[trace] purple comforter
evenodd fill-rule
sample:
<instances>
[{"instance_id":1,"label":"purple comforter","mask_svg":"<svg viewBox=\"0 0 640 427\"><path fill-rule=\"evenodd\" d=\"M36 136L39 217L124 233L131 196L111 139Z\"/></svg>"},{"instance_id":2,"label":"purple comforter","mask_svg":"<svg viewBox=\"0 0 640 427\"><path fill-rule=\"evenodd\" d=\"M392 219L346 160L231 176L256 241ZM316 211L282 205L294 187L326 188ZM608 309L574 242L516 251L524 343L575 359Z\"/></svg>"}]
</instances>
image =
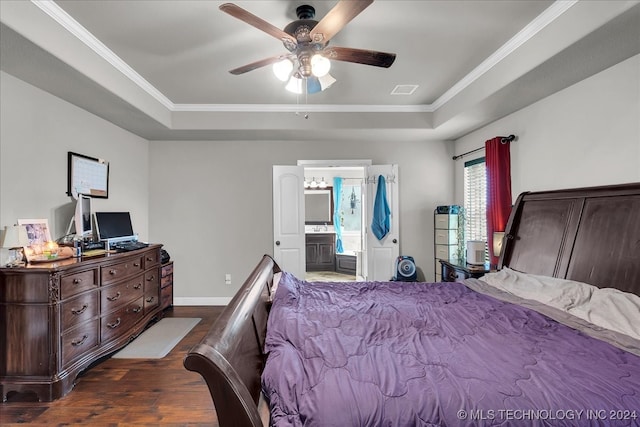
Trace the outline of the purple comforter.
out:
<instances>
[{"instance_id":1,"label":"purple comforter","mask_svg":"<svg viewBox=\"0 0 640 427\"><path fill-rule=\"evenodd\" d=\"M458 283L404 283L400 282L308 283L284 272L274 298L268 325L266 349L269 354L262 379L263 389L271 407L272 423L277 426L387 426L600 425L640 425L640 357L583 334L532 310L475 292Z\"/></svg>"}]
</instances>

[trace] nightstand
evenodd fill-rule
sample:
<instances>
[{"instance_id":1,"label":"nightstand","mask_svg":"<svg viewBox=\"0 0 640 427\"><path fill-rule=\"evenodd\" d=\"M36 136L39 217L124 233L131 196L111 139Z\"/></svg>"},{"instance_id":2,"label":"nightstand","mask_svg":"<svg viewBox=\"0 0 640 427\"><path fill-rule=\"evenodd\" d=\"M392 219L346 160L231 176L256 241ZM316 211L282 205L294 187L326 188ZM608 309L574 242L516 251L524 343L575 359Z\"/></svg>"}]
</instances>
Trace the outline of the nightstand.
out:
<instances>
[{"instance_id":1,"label":"nightstand","mask_svg":"<svg viewBox=\"0 0 640 427\"><path fill-rule=\"evenodd\" d=\"M161 307L163 310L173 305L173 260L161 265Z\"/></svg>"},{"instance_id":2,"label":"nightstand","mask_svg":"<svg viewBox=\"0 0 640 427\"><path fill-rule=\"evenodd\" d=\"M447 282L454 282L469 278L480 278L485 274L490 272L490 268L489 264L479 265L470 265L463 261L449 261L439 260L441 265L442 281Z\"/></svg>"}]
</instances>

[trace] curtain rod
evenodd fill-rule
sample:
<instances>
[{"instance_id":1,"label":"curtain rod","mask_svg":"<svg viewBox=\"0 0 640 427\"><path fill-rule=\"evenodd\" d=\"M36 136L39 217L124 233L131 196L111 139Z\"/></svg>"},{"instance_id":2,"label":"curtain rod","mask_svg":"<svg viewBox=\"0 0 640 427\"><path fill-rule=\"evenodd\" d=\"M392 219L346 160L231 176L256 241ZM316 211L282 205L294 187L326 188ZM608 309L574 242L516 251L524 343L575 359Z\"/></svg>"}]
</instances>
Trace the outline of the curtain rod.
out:
<instances>
[{"instance_id":1,"label":"curtain rod","mask_svg":"<svg viewBox=\"0 0 640 427\"><path fill-rule=\"evenodd\" d=\"M486 147L481 147L476 149L475 149L459 155L455 156L452 157L453 160L457 160L465 156L476 152L484 149ZM501 143L503 144L507 144L505 143L513 141L516 139L515 135L511 134L510 136L504 137L501 138Z\"/></svg>"}]
</instances>

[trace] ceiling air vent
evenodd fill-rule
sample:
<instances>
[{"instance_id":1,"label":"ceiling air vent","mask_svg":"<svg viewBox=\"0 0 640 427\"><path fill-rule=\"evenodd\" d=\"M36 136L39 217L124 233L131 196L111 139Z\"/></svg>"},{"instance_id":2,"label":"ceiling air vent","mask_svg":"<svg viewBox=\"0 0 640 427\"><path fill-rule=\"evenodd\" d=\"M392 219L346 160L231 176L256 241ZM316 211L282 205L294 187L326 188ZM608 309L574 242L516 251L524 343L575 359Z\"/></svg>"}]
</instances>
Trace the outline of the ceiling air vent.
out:
<instances>
[{"instance_id":1,"label":"ceiling air vent","mask_svg":"<svg viewBox=\"0 0 640 427\"><path fill-rule=\"evenodd\" d=\"M391 95L412 95L418 87L420 85L408 85L404 84L406 85L398 85L392 90Z\"/></svg>"}]
</instances>

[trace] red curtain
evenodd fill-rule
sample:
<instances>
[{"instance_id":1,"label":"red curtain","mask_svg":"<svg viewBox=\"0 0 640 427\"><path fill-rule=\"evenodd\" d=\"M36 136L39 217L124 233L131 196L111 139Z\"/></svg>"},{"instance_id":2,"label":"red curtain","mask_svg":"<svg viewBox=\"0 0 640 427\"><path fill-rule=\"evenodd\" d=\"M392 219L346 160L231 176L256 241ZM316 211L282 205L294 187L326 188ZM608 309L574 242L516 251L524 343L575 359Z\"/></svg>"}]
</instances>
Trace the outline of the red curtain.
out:
<instances>
[{"instance_id":1,"label":"red curtain","mask_svg":"<svg viewBox=\"0 0 640 427\"><path fill-rule=\"evenodd\" d=\"M487 176L487 231L488 245L490 257L490 263L493 265L498 265L499 257L493 255L493 232L504 231L510 214L512 205L510 163L510 141L502 137L496 137L485 142L485 157Z\"/></svg>"}]
</instances>

